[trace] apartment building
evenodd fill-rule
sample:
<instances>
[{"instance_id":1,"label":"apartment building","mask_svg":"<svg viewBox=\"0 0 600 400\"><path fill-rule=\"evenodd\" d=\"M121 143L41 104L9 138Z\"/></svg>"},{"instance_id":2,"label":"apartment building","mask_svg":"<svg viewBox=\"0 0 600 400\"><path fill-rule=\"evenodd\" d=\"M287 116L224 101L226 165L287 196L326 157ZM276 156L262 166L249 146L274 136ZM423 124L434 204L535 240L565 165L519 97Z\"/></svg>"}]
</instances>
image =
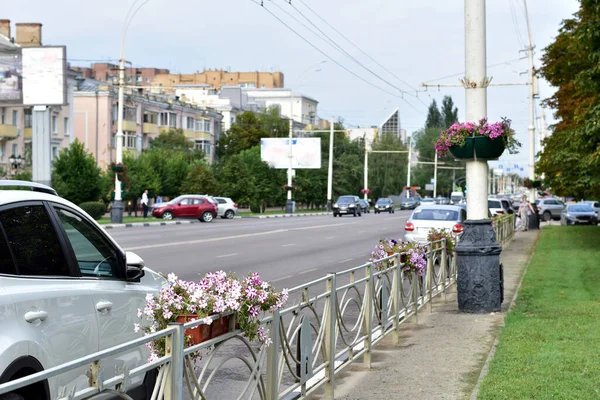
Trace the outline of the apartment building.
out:
<instances>
[{"instance_id":1,"label":"apartment building","mask_svg":"<svg viewBox=\"0 0 600 400\"><path fill-rule=\"evenodd\" d=\"M33 107L5 103L0 105L0 177L9 177L18 172L31 171L32 147ZM67 74L67 104L62 106L50 106L49 132L51 133L50 144L51 153L50 160L54 159L62 148L68 147L73 139L72 89L75 83L75 74ZM16 33L14 39L11 35L11 20L2 19L0 23L0 50L13 50L23 47L42 45L42 23L16 23ZM13 156L22 160L18 168L11 164L9 159Z\"/></svg>"},{"instance_id":2,"label":"apartment building","mask_svg":"<svg viewBox=\"0 0 600 400\"><path fill-rule=\"evenodd\" d=\"M123 129L124 137L123 147L127 151L137 154L149 146L149 140L172 128L182 129L186 137L193 142L195 148L203 150L209 163L213 163L215 144L221 132L222 115L211 109L203 109L196 105L184 102L173 96L165 95L144 94L128 88L125 92ZM100 81L80 77L74 92L74 116L75 137L81 141L89 152L95 156L99 166L104 168L116 160L115 138L117 130L118 109L117 88Z\"/></svg>"},{"instance_id":3,"label":"apartment building","mask_svg":"<svg viewBox=\"0 0 600 400\"><path fill-rule=\"evenodd\" d=\"M118 84L118 71L119 67L117 64L109 63L94 63L89 67L71 67L71 69L78 72L82 77L112 84ZM136 68L130 67L125 69L125 78L126 84L134 86L149 86L157 75L169 74L169 69L151 68Z\"/></svg>"},{"instance_id":4,"label":"apartment building","mask_svg":"<svg viewBox=\"0 0 600 400\"><path fill-rule=\"evenodd\" d=\"M205 84L216 89L220 89L225 86L238 86L242 88L265 88L269 89L276 88L283 88L284 84L284 76L282 72L231 72L223 70L213 70L209 69L202 72L197 72L193 74L159 74L155 76L152 82L153 91L161 91L167 93L174 93L174 87L178 85L196 85Z\"/></svg>"}]
</instances>

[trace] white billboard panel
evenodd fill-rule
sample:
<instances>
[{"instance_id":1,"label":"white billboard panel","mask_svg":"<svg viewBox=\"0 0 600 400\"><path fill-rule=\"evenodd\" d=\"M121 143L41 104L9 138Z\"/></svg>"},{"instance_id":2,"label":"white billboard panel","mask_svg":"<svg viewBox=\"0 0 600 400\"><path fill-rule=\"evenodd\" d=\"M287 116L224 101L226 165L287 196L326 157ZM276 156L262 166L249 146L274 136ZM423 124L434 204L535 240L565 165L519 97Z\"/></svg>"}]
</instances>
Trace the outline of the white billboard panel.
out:
<instances>
[{"instance_id":1,"label":"white billboard panel","mask_svg":"<svg viewBox=\"0 0 600 400\"><path fill-rule=\"evenodd\" d=\"M321 168L321 138L296 138L292 140L292 169L317 169ZM263 138L261 141L261 157L262 161L267 162L271 167L279 169L286 169L290 167L290 143L288 138Z\"/></svg>"},{"instance_id":2,"label":"white billboard panel","mask_svg":"<svg viewBox=\"0 0 600 400\"><path fill-rule=\"evenodd\" d=\"M45 47L22 48L23 89L23 105L62 105L66 104L66 50L64 46L49 46Z\"/></svg>"}]
</instances>

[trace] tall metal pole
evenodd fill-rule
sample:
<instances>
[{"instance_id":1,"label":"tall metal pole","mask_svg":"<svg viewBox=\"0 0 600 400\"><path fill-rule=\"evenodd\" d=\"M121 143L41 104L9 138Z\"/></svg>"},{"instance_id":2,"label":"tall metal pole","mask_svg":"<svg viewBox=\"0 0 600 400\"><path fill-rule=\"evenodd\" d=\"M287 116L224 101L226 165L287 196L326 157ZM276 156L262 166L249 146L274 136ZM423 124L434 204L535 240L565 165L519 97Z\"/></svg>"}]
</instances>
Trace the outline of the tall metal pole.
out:
<instances>
[{"instance_id":1,"label":"tall metal pole","mask_svg":"<svg viewBox=\"0 0 600 400\"><path fill-rule=\"evenodd\" d=\"M335 118L331 117L330 122L330 129L329 148L328 171L327 199L327 211L332 212L332 183L333 161L334 135L334 119Z\"/></svg>"},{"instance_id":2,"label":"tall metal pole","mask_svg":"<svg viewBox=\"0 0 600 400\"><path fill-rule=\"evenodd\" d=\"M293 214L292 191L292 182L293 160L293 91L294 90L290 89L290 108L289 131L289 156L289 166L287 176L287 188L286 213Z\"/></svg>"},{"instance_id":3,"label":"tall metal pole","mask_svg":"<svg viewBox=\"0 0 600 400\"><path fill-rule=\"evenodd\" d=\"M529 77L529 124L528 129L529 155L528 176L530 180L535 180L535 136L534 113L534 106L535 108L534 99L535 92L534 83L534 65L533 50L534 50L529 16L527 6L527 1L523 0L525 12L528 35L528 55L529 69L528 73ZM529 202L535 202L536 198L536 189L532 188L529 191Z\"/></svg>"},{"instance_id":4,"label":"tall metal pole","mask_svg":"<svg viewBox=\"0 0 600 400\"><path fill-rule=\"evenodd\" d=\"M500 259L502 247L495 239L495 233L491 222L488 218L488 169L487 160L467 160L466 170L467 186L467 219L463 224L463 234L455 249L457 257L457 293L459 310L466 312L492 312L501 310L502 294ZM487 87L490 81L486 76L486 0L465 0L465 77L463 81L466 95L466 121L477 122L487 114Z\"/></svg>"},{"instance_id":5,"label":"tall metal pole","mask_svg":"<svg viewBox=\"0 0 600 400\"><path fill-rule=\"evenodd\" d=\"M437 196L437 172L438 154L436 149L435 153L434 164L434 182L433 197L436 198Z\"/></svg>"},{"instance_id":6,"label":"tall metal pole","mask_svg":"<svg viewBox=\"0 0 600 400\"><path fill-rule=\"evenodd\" d=\"M368 155L369 151L365 146L364 170L364 189L368 189ZM365 190L364 196L364 200L367 201L368 199L368 195Z\"/></svg>"},{"instance_id":7,"label":"tall metal pole","mask_svg":"<svg viewBox=\"0 0 600 400\"><path fill-rule=\"evenodd\" d=\"M407 193L405 197L410 198L411 175L411 166L412 146L412 136L408 138L407 137L408 145L408 156L407 177Z\"/></svg>"}]
</instances>

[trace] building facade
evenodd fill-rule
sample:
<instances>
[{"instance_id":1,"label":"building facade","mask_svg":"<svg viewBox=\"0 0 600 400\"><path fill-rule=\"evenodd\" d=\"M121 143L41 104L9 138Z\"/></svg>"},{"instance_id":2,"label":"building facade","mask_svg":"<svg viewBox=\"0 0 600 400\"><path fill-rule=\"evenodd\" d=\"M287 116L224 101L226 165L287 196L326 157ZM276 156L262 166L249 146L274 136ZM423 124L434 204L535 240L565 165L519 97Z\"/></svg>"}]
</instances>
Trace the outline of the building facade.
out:
<instances>
[{"instance_id":1,"label":"building facade","mask_svg":"<svg viewBox=\"0 0 600 400\"><path fill-rule=\"evenodd\" d=\"M118 84L118 65L110 63L95 63L88 67L71 67L71 69L78 72L82 77L112 84ZM164 74L169 74L169 69L149 68L125 68L125 80L127 85L136 86L150 86L153 80L157 75Z\"/></svg>"},{"instance_id":2,"label":"building facade","mask_svg":"<svg viewBox=\"0 0 600 400\"><path fill-rule=\"evenodd\" d=\"M291 118L296 122L303 125L315 125L319 124L319 119L317 116L317 111L318 101L309 97L294 92L290 89L246 89L243 90L251 100L256 103L264 106L264 108L269 108L275 106L279 108L281 115L287 118Z\"/></svg>"},{"instance_id":3,"label":"building facade","mask_svg":"<svg viewBox=\"0 0 600 400\"><path fill-rule=\"evenodd\" d=\"M203 150L209 163L213 162L215 144L221 132L222 115L213 110L206 109L178 100L174 96L142 94L132 90L126 90L124 105L123 138L123 149L138 155L143 149L148 148L150 139L155 138L161 133L173 129L181 129L187 138L194 143L195 148ZM116 160L116 151L115 140L117 129L118 111L117 88L95 80L80 78L74 94L75 136L97 160L99 166L104 168Z\"/></svg>"},{"instance_id":4,"label":"building facade","mask_svg":"<svg viewBox=\"0 0 600 400\"><path fill-rule=\"evenodd\" d=\"M0 106L0 177L10 177L19 172L31 171L32 157L33 107L29 106L4 104ZM68 147L74 138L73 113L73 89L75 85L75 75L67 73L67 104L60 106L49 106L50 116L48 131L51 135L50 142L50 160L54 159L62 148ZM42 45L42 23L16 23L16 36L11 38L11 25L10 20L0 20L0 50L5 49ZM13 156L22 161L13 165L10 160Z\"/></svg>"},{"instance_id":5,"label":"building facade","mask_svg":"<svg viewBox=\"0 0 600 400\"><path fill-rule=\"evenodd\" d=\"M205 71L192 74L160 74L155 76L152 82L153 90L168 93L174 93L174 87L180 85L196 85L205 84L216 89L220 89L225 86L238 86L242 88L283 88L284 82L284 76L282 72L231 72L223 70L203 70Z\"/></svg>"}]
</instances>

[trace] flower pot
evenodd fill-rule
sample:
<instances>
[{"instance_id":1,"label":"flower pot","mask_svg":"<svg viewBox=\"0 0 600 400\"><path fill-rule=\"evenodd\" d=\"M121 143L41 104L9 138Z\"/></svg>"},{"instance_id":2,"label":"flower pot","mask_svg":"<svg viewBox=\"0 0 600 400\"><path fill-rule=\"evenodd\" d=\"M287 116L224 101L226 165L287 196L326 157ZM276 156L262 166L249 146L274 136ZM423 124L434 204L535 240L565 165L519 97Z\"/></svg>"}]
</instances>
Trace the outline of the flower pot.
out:
<instances>
[{"instance_id":1,"label":"flower pot","mask_svg":"<svg viewBox=\"0 0 600 400\"><path fill-rule=\"evenodd\" d=\"M211 339L211 325L202 324L195 328L186 329L184 334L188 339L188 345L194 345L199 344L210 339ZM185 314L177 316L176 321L183 324L199 318L196 314Z\"/></svg>"},{"instance_id":2,"label":"flower pot","mask_svg":"<svg viewBox=\"0 0 600 400\"><path fill-rule=\"evenodd\" d=\"M486 136L478 136L474 137L465 138L465 144L461 147L457 145L450 146L449 149L450 153L457 159L485 159L487 160L500 158L505 149L504 139L503 141L500 137L493 140Z\"/></svg>"},{"instance_id":3,"label":"flower pot","mask_svg":"<svg viewBox=\"0 0 600 400\"><path fill-rule=\"evenodd\" d=\"M233 315L227 315L229 316L225 316L213 321L211 327L211 339L215 338L228 332L229 332L229 325L230 319Z\"/></svg>"}]
</instances>

